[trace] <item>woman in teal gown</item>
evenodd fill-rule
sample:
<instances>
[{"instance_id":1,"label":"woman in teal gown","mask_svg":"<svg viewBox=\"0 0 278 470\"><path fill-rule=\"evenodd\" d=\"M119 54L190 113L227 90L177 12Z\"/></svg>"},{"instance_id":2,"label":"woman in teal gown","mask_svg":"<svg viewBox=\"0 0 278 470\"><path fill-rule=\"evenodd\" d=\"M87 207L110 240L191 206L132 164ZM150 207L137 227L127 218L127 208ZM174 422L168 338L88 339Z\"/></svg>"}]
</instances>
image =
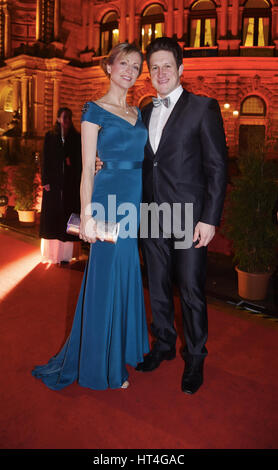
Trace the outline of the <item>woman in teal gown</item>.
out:
<instances>
[{"instance_id":1,"label":"woman in teal gown","mask_svg":"<svg viewBox=\"0 0 278 470\"><path fill-rule=\"evenodd\" d=\"M89 257L83 279L71 332L62 350L45 365L35 367L31 374L43 381L50 389L59 390L76 381L82 386L97 390L125 388L129 385L126 365L135 366L143 360L143 355L149 351L149 346L137 238L142 190L142 164L147 136L147 131L141 119L140 109L127 105L126 96L129 88L134 84L142 69L142 56L140 51L131 45L125 43L117 46L112 50L103 67L110 79L110 90L97 102L87 102L83 108L81 129L83 170L81 184L81 215L80 237L91 243ZM95 227L95 220L100 214L93 212L95 202L105 209L105 220L116 221L109 218L114 216L120 224L119 237L116 244L96 240L96 232L88 233L88 220ZM94 178L96 152L104 163L103 167ZM134 226L130 237L126 237L129 225ZM132 206L130 213L124 210ZM109 199L113 206L108 208Z\"/></svg>"}]
</instances>

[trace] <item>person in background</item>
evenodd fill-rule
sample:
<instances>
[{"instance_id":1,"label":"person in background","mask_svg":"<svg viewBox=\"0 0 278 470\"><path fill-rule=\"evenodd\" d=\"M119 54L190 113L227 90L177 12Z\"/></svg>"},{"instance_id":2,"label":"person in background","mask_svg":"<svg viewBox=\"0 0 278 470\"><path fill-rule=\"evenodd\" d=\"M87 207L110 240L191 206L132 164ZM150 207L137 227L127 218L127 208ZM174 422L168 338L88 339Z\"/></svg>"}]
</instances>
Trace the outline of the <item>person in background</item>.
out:
<instances>
[{"instance_id":1,"label":"person in background","mask_svg":"<svg viewBox=\"0 0 278 470\"><path fill-rule=\"evenodd\" d=\"M81 137L79 132L75 128L72 121L72 111L66 107L61 107L58 111L56 123L53 130L47 132L44 140L42 170L42 184L43 192L40 225L40 233L43 262L48 262L61 265L66 264L80 251L80 241L76 236L68 235L66 231L67 222L72 212L80 214L80 186L82 165L81 156Z\"/></svg>"}]
</instances>

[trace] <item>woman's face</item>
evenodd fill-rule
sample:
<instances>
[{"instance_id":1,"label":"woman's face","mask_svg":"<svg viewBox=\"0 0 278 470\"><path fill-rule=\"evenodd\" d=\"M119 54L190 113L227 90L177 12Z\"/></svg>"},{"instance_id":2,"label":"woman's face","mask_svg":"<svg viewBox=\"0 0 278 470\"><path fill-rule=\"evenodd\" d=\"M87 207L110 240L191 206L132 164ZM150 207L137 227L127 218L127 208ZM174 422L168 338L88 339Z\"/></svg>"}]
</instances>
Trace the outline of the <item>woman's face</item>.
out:
<instances>
[{"instance_id":1,"label":"woman's face","mask_svg":"<svg viewBox=\"0 0 278 470\"><path fill-rule=\"evenodd\" d=\"M139 74L141 63L141 56L136 52L132 52L128 54L120 53L115 57L113 64L107 64L107 71L110 75L110 81L113 82L122 88L128 89L133 86Z\"/></svg>"},{"instance_id":2,"label":"woman's face","mask_svg":"<svg viewBox=\"0 0 278 470\"><path fill-rule=\"evenodd\" d=\"M69 113L67 111L63 111L58 119L57 119L64 131L68 130L71 127L72 123L71 117Z\"/></svg>"}]
</instances>

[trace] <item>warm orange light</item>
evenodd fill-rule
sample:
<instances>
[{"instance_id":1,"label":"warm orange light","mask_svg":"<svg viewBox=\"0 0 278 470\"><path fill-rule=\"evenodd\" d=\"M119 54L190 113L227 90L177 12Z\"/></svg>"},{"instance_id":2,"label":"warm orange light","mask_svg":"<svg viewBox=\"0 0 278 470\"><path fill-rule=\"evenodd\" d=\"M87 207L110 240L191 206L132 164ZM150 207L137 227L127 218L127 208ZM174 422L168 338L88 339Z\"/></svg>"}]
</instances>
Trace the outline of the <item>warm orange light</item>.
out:
<instances>
[{"instance_id":1,"label":"warm orange light","mask_svg":"<svg viewBox=\"0 0 278 470\"><path fill-rule=\"evenodd\" d=\"M0 287L0 299L2 299L26 277L41 261L41 255L38 249L31 253L17 260L8 264L7 266L3 267L0 271L1 282Z\"/></svg>"},{"instance_id":2,"label":"warm orange light","mask_svg":"<svg viewBox=\"0 0 278 470\"><path fill-rule=\"evenodd\" d=\"M49 269L52 263L48 261L43 259L44 247L45 240L42 237L41 242L41 247L40 245L41 254L41 260L42 264L46 265L45 268L48 269Z\"/></svg>"}]
</instances>

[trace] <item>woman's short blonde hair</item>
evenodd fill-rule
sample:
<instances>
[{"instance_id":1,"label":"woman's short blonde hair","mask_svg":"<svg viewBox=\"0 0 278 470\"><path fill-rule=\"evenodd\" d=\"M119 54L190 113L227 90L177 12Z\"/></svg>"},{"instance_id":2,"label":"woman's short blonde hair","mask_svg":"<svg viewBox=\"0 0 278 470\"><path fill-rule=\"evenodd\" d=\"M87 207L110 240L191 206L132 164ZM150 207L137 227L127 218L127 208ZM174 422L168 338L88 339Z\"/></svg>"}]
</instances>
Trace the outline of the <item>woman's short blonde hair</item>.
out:
<instances>
[{"instance_id":1,"label":"woman's short blonde hair","mask_svg":"<svg viewBox=\"0 0 278 470\"><path fill-rule=\"evenodd\" d=\"M112 65L118 55L127 55L133 52L134 52L138 53L141 59L141 63L140 63L138 76L141 74L143 66L143 62L144 58L142 53L135 45L127 43L120 43L116 45L116 46L112 48L107 57L103 58L101 62L101 66L104 72L108 77L110 75L107 71L107 65Z\"/></svg>"}]
</instances>

